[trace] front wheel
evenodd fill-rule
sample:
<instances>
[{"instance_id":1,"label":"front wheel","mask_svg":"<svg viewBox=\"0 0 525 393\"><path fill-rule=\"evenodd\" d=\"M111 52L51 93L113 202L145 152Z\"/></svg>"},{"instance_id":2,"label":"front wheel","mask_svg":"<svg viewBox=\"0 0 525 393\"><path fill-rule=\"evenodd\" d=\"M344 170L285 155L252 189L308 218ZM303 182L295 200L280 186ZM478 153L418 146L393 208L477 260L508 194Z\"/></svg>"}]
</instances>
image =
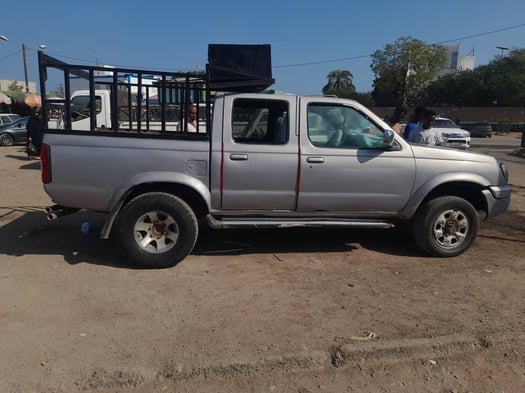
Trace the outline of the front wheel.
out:
<instances>
[{"instance_id":1,"label":"front wheel","mask_svg":"<svg viewBox=\"0 0 525 393\"><path fill-rule=\"evenodd\" d=\"M192 250L196 242L198 234L198 225L196 217L193 211L182 199L167 193L149 193L137 197L130 201L123 209L119 215L117 223L117 235L122 246L133 261L143 266L151 268L164 268L174 266L188 255Z\"/></svg>"},{"instance_id":2,"label":"front wheel","mask_svg":"<svg viewBox=\"0 0 525 393\"><path fill-rule=\"evenodd\" d=\"M12 135L7 133L3 133L5 134L0 135L0 145L5 146L12 146L14 143L14 139Z\"/></svg>"},{"instance_id":3,"label":"front wheel","mask_svg":"<svg viewBox=\"0 0 525 393\"><path fill-rule=\"evenodd\" d=\"M479 219L475 208L465 199L453 196L445 196L436 198L425 203L416 214L414 219L412 228L414 238L418 246L424 251L434 256L441 257L450 257L459 255L468 249L476 238L479 226Z\"/></svg>"}]
</instances>

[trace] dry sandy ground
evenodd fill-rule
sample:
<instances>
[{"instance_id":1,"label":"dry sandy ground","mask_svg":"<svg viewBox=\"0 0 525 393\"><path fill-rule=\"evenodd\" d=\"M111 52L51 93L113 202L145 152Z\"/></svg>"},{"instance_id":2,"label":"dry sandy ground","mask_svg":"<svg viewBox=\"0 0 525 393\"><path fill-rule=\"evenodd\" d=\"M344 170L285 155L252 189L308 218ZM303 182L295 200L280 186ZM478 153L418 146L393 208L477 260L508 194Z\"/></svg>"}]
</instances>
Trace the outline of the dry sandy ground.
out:
<instances>
[{"instance_id":1,"label":"dry sandy ground","mask_svg":"<svg viewBox=\"0 0 525 393\"><path fill-rule=\"evenodd\" d=\"M114 243L98 239L96 231L102 227L102 216L84 211L49 223L41 210L51 204L39 181L39 161L27 161L19 147L0 148L0 333L0 392L123 392L128 393L177 392L525 392L525 159L509 155L503 150L495 152L509 162L514 193L510 211L484 224L475 245L464 255L449 259L430 258L420 253L403 231L324 231L318 230L205 232L193 254L173 269L141 270L129 266ZM85 220L91 224L91 233L82 235L79 228Z\"/></svg>"}]
</instances>

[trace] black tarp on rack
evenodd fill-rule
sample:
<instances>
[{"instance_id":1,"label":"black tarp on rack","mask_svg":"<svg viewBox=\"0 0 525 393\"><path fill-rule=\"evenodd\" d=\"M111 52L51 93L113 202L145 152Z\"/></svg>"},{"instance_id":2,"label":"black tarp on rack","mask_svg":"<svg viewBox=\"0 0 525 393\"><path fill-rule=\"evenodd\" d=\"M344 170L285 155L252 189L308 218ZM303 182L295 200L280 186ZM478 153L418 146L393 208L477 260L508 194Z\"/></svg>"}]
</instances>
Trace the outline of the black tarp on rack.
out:
<instances>
[{"instance_id":1,"label":"black tarp on rack","mask_svg":"<svg viewBox=\"0 0 525 393\"><path fill-rule=\"evenodd\" d=\"M227 44L209 44L208 49L208 75L209 87L213 90L239 92L255 92L263 90L275 83L272 77L271 54L271 48L269 44L255 45Z\"/></svg>"}]
</instances>

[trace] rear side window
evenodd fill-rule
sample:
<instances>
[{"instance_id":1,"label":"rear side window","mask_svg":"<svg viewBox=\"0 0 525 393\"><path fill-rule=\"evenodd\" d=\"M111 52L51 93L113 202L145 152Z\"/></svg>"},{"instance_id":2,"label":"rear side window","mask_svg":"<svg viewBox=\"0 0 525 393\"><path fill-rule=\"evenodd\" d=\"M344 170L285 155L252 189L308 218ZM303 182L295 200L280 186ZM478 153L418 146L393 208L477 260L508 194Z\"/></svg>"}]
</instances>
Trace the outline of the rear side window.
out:
<instances>
[{"instance_id":1,"label":"rear side window","mask_svg":"<svg viewBox=\"0 0 525 393\"><path fill-rule=\"evenodd\" d=\"M268 144L275 145L286 144L289 139L289 120L288 116L289 110L287 101L258 99L236 99L233 106L231 127L232 131L232 138L235 143L258 144Z\"/></svg>"},{"instance_id":2,"label":"rear side window","mask_svg":"<svg viewBox=\"0 0 525 393\"><path fill-rule=\"evenodd\" d=\"M19 115L15 114L0 114L0 124L6 124L11 123L21 118Z\"/></svg>"}]
</instances>

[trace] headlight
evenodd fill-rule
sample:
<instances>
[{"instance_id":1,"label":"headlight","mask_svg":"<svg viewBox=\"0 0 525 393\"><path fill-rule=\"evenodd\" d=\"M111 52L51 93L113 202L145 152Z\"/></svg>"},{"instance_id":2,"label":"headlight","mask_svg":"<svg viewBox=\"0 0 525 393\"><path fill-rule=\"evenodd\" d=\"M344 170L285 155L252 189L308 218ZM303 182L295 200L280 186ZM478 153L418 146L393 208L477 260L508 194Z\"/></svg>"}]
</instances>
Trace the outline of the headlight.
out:
<instances>
[{"instance_id":1,"label":"headlight","mask_svg":"<svg viewBox=\"0 0 525 393\"><path fill-rule=\"evenodd\" d=\"M502 173L507 182L508 182L509 178L509 175L508 170L505 164L506 163L500 162L499 166Z\"/></svg>"}]
</instances>

